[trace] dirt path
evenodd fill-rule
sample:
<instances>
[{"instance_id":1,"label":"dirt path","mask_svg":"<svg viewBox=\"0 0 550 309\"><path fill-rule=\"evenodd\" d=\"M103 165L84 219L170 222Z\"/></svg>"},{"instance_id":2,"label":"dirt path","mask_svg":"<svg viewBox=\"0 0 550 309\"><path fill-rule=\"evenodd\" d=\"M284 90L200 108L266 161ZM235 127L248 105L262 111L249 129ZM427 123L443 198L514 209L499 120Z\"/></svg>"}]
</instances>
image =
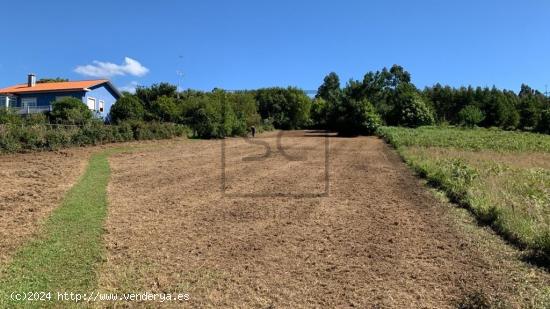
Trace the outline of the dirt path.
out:
<instances>
[{"instance_id":1,"label":"dirt path","mask_svg":"<svg viewBox=\"0 0 550 309\"><path fill-rule=\"evenodd\" d=\"M492 298L502 300L514 307L522 307L534 301L538 290L549 285L550 275L519 261L519 253L505 244L489 231L475 226L464 212L436 199L381 140L373 137L347 138L330 137L330 196L324 196L325 138L301 132L288 132L281 141L287 155L308 158L300 161L289 161L276 147L276 133L265 134L256 140L267 142L273 151L271 157L258 161L242 161L243 157L263 154L264 147L247 143L242 139L228 139L225 143L226 196L222 196L220 188L221 167L220 141L185 141L162 145L155 151L117 155L111 158L112 180L109 186L109 214L106 227L107 260L101 272L101 290L122 291L189 292L193 307L358 307L433 308L452 307L467 295L480 291Z\"/></svg>"}]
</instances>

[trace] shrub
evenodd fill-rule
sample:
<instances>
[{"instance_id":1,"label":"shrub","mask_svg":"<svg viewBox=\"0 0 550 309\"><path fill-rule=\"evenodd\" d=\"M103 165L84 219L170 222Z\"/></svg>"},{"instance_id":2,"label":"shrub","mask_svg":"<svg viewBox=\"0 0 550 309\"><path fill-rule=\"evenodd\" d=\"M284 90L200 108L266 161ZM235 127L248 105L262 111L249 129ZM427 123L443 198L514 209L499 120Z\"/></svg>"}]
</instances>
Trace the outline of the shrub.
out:
<instances>
[{"instance_id":1,"label":"shrub","mask_svg":"<svg viewBox=\"0 0 550 309\"><path fill-rule=\"evenodd\" d=\"M332 105L329 114L329 127L334 130L338 131L338 133L345 136L349 136L363 134L371 134L375 133L381 123L380 118L372 104L366 99L358 101L350 98L345 98L335 105Z\"/></svg>"},{"instance_id":2,"label":"shrub","mask_svg":"<svg viewBox=\"0 0 550 309\"><path fill-rule=\"evenodd\" d=\"M43 113L35 113L37 114L32 114L26 115L24 119L24 123L28 125L37 125L44 124L48 123L48 117Z\"/></svg>"},{"instance_id":3,"label":"shrub","mask_svg":"<svg viewBox=\"0 0 550 309\"><path fill-rule=\"evenodd\" d=\"M460 123L468 127L473 127L479 124L483 121L485 117L482 111L476 106L472 105L468 105L461 110L458 115Z\"/></svg>"},{"instance_id":4,"label":"shrub","mask_svg":"<svg viewBox=\"0 0 550 309\"><path fill-rule=\"evenodd\" d=\"M10 109L0 108L0 124L21 124L22 122L22 118L17 114L11 110Z\"/></svg>"},{"instance_id":5,"label":"shrub","mask_svg":"<svg viewBox=\"0 0 550 309\"><path fill-rule=\"evenodd\" d=\"M13 133L14 132L13 127L13 125L5 125L2 127L0 127L0 151L3 152L16 152L21 150L21 144L18 139Z\"/></svg>"},{"instance_id":6,"label":"shrub","mask_svg":"<svg viewBox=\"0 0 550 309\"><path fill-rule=\"evenodd\" d=\"M434 124L434 117L432 112L427 105L423 99L418 94L414 93L414 94L404 97L402 101L398 106L399 112L399 117L398 121L400 125L410 127L416 127L426 125L430 125Z\"/></svg>"},{"instance_id":7,"label":"shrub","mask_svg":"<svg viewBox=\"0 0 550 309\"><path fill-rule=\"evenodd\" d=\"M18 132L19 138L20 143L22 144L24 149L30 150L34 150L44 148L47 144L45 137L47 129L43 126L30 126L22 129Z\"/></svg>"},{"instance_id":8,"label":"shrub","mask_svg":"<svg viewBox=\"0 0 550 309\"><path fill-rule=\"evenodd\" d=\"M52 150L56 150L67 147L71 146L72 137L79 129L52 129L47 131L45 135L46 145L46 149Z\"/></svg>"},{"instance_id":9,"label":"shrub","mask_svg":"<svg viewBox=\"0 0 550 309\"><path fill-rule=\"evenodd\" d=\"M61 126L54 128L44 125L23 126L7 125L0 127L0 152L13 152L39 150L54 150L66 147L75 146L95 145L113 142L132 141L130 140L159 139L170 138L186 134L187 130L184 126L164 123L147 123L139 121L124 123L114 126L103 125L98 119L97 121L92 121L81 127L73 126Z\"/></svg>"},{"instance_id":10,"label":"shrub","mask_svg":"<svg viewBox=\"0 0 550 309\"><path fill-rule=\"evenodd\" d=\"M376 110L376 109L368 100L364 106L364 117L362 127L363 125L362 131L364 134L368 134L371 135L377 133L378 130L382 123L381 117L380 116Z\"/></svg>"},{"instance_id":11,"label":"shrub","mask_svg":"<svg viewBox=\"0 0 550 309\"><path fill-rule=\"evenodd\" d=\"M111 108L109 116L110 120L114 123L119 123L123 121L134 120L143 120L145 111L142 103L136 96L132 95L125 95L117 100Z\"/></svg>"},{"instance_id":12,"label":"shrub","mask_svg":"<svg viewBox=\"0 0 550 309\"><path fill-rule=\"evenodd\" d=\"M134 133L132 129L132 126L128 123L121 123L121 124L114 126L110 127L113 132L113 135L114 141L118 142L129 141L134 139Z\"/></svg>"},{"instance_id":13,"label":"shrub","mask_svg":"<svg viewBox=\"0 0 550 309\"><path fill-rule=\"evenodd\" d=\"M53 106L51 114L50 112L50 117L53 122L60 123L68 123L81 125L92 119L93 115L86 105L84 105L82 101L78 99L70 97L72 98L63 98L54 102L53 101Z\"/></svg>"}]
</instances>

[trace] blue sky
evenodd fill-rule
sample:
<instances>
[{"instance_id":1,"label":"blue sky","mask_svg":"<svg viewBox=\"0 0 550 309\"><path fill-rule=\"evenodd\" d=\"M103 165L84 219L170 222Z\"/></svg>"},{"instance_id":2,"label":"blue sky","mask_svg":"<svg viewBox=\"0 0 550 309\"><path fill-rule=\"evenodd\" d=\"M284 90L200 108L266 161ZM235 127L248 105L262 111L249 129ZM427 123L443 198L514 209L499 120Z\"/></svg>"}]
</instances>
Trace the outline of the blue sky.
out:
<instances>
[{"instance_id":1,"label":"blue sky","mask_svg":"<svg viewBox=\"0 0 550 309\"><path fill-rule=\"evenodd\" d=\"M410 72L416 85L422 87L439 82L452 85L496 86L517 91L522 82L542 90L550 81L550 1L469 1L404 0L388 1L238 1L180 1L172 0L144 1L98 0L85 2L64 0L52 1L24 0L4 3L0 33L4 47L0 53L0 87L23 82L27 73L34 72L39 77L64 77L72 79L92 79L100 75L110 77L116 85L124 89L164 81L178 83L177 71L182 71L181 87L208 90L217 87L228 89L249 89L268 86L296 86L306 89L316 89L329 71L336 71L344 82L350 78L361 79L365 72L400 63Z\"/></svg>"}]
</instances>

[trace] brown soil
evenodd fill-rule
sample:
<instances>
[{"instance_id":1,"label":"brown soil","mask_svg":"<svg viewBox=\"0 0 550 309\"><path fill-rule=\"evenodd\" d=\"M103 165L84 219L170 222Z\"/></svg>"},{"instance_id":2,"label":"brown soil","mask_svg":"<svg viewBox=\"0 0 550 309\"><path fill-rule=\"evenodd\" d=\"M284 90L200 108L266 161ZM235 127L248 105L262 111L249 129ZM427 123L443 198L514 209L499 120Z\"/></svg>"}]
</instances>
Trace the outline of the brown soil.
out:
<instances>
[{"instance_id":1,"label":"brown soil","mask_svg":"<svg viewBox=\"0 0 550 309\"><path fill-rule=\"evenodd\" d=\"M226 195L221 194L221 141L181 141L162 144L154 151L115 155L111 158L112 178L109 187L109 213L106 225L107 260L101 270L100 285L101 290L125 292L188 292L191 297L190 304L196 307L346 307L439 308L452 307L468 295L479 292L494 300L500 300L514 307L523 307L535 301L537 292L550 282L548 273L520 261L521 253L505 244L487 229L475 226L467 214L436 198L382 141L374 137L330 138L330 195L324 196L325 138L301 132L287 132L281 141L286 154L307 159L289 162L276 147L276 133L263 134L255 140L271 144L272 156L260 161L242 161L243 156L262 155L264 148L238 138L225 140L225 159Z\"/></svg>"},{"instance_id":2,"label":"brown soil","mask_svg":"<svg viewBox=\"0 0 550 309\"><path fill-rule=\"evenodd\" d=\"M171 141L140 141L80 148L72 148L54 152L41 152L18 154L0 154L0 264L6 263L15 251L31 237L36 236L43 221L54 209L60 205L64 196L68 191L78 180L85 170L91 153L103 150L107 148L130 147L146 152L152 146L171 144L176 140Z\"/></svg>"},{"instance_id":3,"label":"brown soil","mask_svg":"<svg viewBox=\"0 0 550 309\"><path fill-rule=\"evenodd\" d=\"M89 149L73 149L64 151L9 155L0 155L0 263L6 262L16 248L31 236L36 233L42 221L53 209L59 205L64 195L77 180L84 170L89 158Z\"/></svg>"}]
</instances>

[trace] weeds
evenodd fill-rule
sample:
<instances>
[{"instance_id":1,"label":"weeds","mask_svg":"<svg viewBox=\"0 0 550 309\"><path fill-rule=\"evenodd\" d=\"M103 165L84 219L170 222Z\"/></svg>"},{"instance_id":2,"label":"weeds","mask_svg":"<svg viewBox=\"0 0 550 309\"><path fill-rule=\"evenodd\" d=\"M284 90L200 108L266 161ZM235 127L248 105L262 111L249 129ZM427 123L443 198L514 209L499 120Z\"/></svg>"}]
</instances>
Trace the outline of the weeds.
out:
<instances>
[{"instance_id":1,"label":"weeds","mask_svg":"<svg viewBox=\"0 0 550 309\"><path fill-rule=\"evenodd\" d=\"M547 155L550 151L550 136L530 133L522 133L488 129L470 129L424 127L415 129L384 127L380 131L382 136L397 148L404 160L421 176L427 179L430 184L443 190L452 201L471 210L474 215L482 222L490 225L505 238L523 248L531 249L550 257L550 170L540 166L533 166L534 160L529 160L529 156ZM501 153L509 153L529 162L523 165L509 160L498 160Z\"/></svg>"}]
</instances>

